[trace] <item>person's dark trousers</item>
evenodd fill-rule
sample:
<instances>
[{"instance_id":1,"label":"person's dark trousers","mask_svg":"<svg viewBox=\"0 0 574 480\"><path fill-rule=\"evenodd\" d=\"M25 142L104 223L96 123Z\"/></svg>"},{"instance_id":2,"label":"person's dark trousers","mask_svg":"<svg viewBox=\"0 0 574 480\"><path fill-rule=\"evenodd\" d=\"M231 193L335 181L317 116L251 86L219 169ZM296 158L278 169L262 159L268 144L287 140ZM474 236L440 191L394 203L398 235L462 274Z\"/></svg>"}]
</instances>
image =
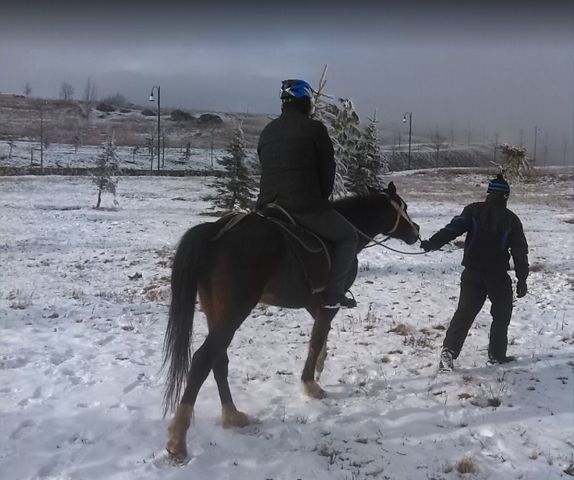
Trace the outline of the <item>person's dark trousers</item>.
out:
<instances>
[{"instance_id":1,"label":"person's dark trousers","mask_svg":"<svg viewBox=\"0 0 574 480\"><path fill-rule=\"evenodd\" d=\"M297 213L293 215L297 222L314 233L333 244L333 251L331 259L331 272L329 282L325 290L326 291L338 294L344 294L345 290L347 277L356 257L358 242L358 235L354 226L335 210L330 209L324 211L309 213Z\"/></svg>"},{"instance_id":2,"label":"person's dark trousers","mask_svg":"<svg viewBox=\"0 0 574 480\"><path fill-rule=\"evenodd\" d=\"M507 344L507 333L512 313L513 306L512 301L513 296L511 279L506 272L481 272L467 268L462 271L461 279L460 294L458 306L447 330L443 344L443 348L449 349L453 354L453 358L457 358L461 350L469 330L487 298L491 301L491 308L492 322L490 331L489 350L489 356L499 360L506 356Z\"/></svg>"}]
</instances>

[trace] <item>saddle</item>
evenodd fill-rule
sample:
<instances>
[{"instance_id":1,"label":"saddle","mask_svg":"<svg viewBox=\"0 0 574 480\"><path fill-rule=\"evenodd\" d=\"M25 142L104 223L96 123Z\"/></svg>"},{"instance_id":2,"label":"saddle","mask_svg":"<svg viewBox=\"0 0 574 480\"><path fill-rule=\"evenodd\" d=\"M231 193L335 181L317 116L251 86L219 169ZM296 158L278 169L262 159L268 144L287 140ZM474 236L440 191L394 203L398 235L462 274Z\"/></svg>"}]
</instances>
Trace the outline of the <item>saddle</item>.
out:
<instances>
[{"instance_id":1,"label":"saddle","mask_svg":"<svg viewBox=\"0 0 574 480\"><path fill-rule=\"evenodd\" d=\"M248 215L259 215L275 225L281 232L292 255L300 266L311 292L315 293L323 291L328 282L331 265L330 249L326 242L309 230L296 223L295 219L282 207L273 203L264 206L255 213L231 213L226 216L227 220L211 241L215 241L235 226Z\"/></svg>"}]
</instances>

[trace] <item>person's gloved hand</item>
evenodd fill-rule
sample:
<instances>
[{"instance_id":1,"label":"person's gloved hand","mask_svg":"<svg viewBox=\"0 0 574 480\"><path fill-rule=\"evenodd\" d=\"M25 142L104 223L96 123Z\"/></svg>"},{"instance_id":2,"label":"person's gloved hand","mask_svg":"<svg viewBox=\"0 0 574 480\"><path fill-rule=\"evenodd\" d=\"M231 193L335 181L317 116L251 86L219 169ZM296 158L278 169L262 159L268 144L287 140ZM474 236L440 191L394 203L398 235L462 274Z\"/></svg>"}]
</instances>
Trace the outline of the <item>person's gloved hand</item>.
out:
<instances>
[{"instance_id":1,"label":"person's gloved hand","mask_svg":"<svg viewBox=\"0 0 574 480\"><path fill-rule=\"evenodd\" d=\"M517 282L516 290L516 294L517 298L521 298L525 296L526 295L528 290L526 281L525 280L521 280Z\"/></svg>"},{"instance_id":2,"label":"person's gloved hand","mask_svg":"<svg viewBox=\"0 0 574 480\"><path fill-rule=\"evenodd\" d=\"M429 240L424 240L420 242L420 248L421 248L426 252L433 250L433 247Z\"/></svg>"}]
</instances>

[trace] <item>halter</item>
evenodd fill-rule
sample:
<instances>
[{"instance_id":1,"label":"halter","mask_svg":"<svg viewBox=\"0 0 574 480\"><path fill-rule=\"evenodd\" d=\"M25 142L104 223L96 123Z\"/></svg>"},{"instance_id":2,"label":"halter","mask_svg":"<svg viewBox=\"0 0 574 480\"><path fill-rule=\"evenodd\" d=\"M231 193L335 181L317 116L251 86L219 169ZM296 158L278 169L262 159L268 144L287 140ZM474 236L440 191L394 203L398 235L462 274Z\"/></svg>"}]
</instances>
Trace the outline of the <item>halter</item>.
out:
<instances>
[{"instance_id":1,"label":"halter","mask_svg":"<svg viewBox=\"0 0 574 480\"><path fill-rule=\"evenodd\" d=\"M391 234L395 232L400 222L401 216L414 230L415 228L412 221L405 211L405 202L400 198L400 204L395 201L385 192L380 192L385 195L391 204L395 209L397 213L396 219L392 229L384 234L388 236L383 241L383 242L389 239ZM418 255L427 253L425 252L406 252L395 249L384 244L367 235L360 230L356 229L358 233L373 243L372 245L365 246L364 249L374 245L378 245L395 252L398 253L410 255ZM420 235L418 237L420 241Z\"/></svg>"},{"instance_id":2,"label":"halter","mask_svg":"<svg viewBox=\"0 0 574 480\"><path fill-rule=\"evenodd\" d=\"M400 222L401 216L414 230L415 228L412 221L405 211L405 203L401 198L400 204L395 201L387 194L383 192L383 193L388 199L391 204L395 209L397 213L396 219L392 229L385 233L385 235L389 235L395 232Z\"/></svg>"}]
</instances>

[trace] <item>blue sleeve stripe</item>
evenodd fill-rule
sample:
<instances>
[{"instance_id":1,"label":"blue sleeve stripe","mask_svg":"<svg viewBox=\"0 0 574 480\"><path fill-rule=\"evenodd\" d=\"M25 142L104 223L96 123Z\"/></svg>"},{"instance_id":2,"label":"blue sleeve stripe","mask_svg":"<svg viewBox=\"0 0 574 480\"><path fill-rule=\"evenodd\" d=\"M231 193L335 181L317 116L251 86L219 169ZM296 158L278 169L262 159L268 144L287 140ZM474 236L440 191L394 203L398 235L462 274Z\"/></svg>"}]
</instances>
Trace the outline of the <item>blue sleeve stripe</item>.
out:
<instances>
[{"instance_id":1,"label":"blue sleeve stripe","mask_svg":"<svg viewBox=\"0 0 574 480\"><path fill-rule=\"evenodd\" d=\"M469 248L471 248L474 244L477 236L478 224L477 220L474 218L472 218L472 223L471 228L469 234L470 235Z\"/></svg>"},{"instance_id":2,"label":"blue sleeve stripe","mask_svg":"<svg viewBox=\"0 0 574 480\"><path fill-rule=\"evenodd\" d=\"M508 241L511 231L511 230L509 227L504 233L503 237L502 238L501 248L505 251L508 247Z\"/></svg>"}]
</instances>

